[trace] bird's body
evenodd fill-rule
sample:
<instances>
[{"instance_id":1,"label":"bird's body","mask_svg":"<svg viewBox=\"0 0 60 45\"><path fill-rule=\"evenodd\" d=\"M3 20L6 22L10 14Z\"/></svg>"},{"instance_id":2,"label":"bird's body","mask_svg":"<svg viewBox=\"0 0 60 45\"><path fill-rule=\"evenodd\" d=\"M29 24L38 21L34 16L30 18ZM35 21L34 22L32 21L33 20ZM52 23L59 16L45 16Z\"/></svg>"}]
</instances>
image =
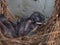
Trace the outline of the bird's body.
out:
<instances>
[{"instance_id":1,"label":"bird's body","mask_svg":"<svg viewBox=\"0 0 60 45\"><path fill-rule=\"evenodd\" d=\"M13 22L7 21L7 20L4 15L1 15L0 18L1 16L0 21L0 27L3 34L7 37L13 38L17 37L24 36L31 34L33 34L34 31L37 30L40 25L42 25L45 19L43 15L39 12L35 12L29 17L25 16L27 17L23 17L15 22Z\"/></svg>"}]
</instances>

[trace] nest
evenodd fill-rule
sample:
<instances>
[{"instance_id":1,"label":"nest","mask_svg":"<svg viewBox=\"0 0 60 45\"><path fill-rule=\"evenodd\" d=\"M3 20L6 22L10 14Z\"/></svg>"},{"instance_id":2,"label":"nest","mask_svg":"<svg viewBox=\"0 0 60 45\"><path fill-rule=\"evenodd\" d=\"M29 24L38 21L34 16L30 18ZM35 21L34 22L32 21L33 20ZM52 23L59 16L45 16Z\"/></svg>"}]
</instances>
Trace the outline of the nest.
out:
<instances>
[{"instance_id":1,"label":"nest","mask_svg":"<svg viewBox=\"0 0 60 45\"><path fill-rule=\"evenodd\" d=\"M59 4L60 0L56 0L55 2L55 6L56 10L55 9L51 17L48 21L45 26L40 27L42 28L37 29L41 31L35 31L38 33L32 36L27 36L15 38L6 38L1 32L0 30L0 45L60 45L60 17L59 16L60 12L59 14L60 6L59 7L60 2ZM6 3L7 4L5 0L2 0L3 4L2 2L2 5L5 6L4 10L3 10L0 12L6 14L6 16L7 20L12 21L15 21L15 17L13 15L12 17L9 11L8 11L7 7ZM6 10L7 10L7 11L6 12ZM8 12L8 13L7 14L7 12ZM7 15L8 15L8 16L7 17ZM9 20L9 19L10 19L11 20Z\"/></svg>"}]
</instances>

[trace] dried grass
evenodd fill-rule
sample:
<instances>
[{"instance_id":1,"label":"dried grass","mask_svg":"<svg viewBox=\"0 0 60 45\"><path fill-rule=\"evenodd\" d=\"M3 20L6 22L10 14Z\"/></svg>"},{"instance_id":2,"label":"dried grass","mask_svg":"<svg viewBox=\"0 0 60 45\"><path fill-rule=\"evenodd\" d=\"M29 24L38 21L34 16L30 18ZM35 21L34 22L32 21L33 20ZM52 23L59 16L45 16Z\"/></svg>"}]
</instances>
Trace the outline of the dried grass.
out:
<instances>
[{"instance_id":1,"label":"dried grass","mask_svg":"<svg viewBox=\"0 0 60 45\"><path fill-rule=\"evenodd\" d=\"M58 5L60 1L60 0L56 0L55 3L56 1L55 5L56 9L49 20L48 21L46 25L41 27L41 28L37 30L40 30L36 32L38 33L32 36L26 36L22 37L14 38L13 39L4 37L4 36L1 32L0 30L0 45L60 45L60 18L57 17L59 16L57 16L59 12L60 7L59 9L60 6Z\"/></svg>"}]
</instances>

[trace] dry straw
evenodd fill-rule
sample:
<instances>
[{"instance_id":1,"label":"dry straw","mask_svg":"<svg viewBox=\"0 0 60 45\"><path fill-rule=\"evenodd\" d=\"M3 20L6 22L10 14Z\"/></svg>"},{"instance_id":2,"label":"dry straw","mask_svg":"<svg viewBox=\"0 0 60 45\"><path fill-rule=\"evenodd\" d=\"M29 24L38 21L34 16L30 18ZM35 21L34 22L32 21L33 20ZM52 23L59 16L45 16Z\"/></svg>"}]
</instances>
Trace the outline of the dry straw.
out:
<instances>
[{"instance_id":1,"label":"dry straw","mask_svg":"<svg viewBox=\"0 0 60 45\"><path fill-rule=\"evenodd\" d=\"M24 36L24 37L13 38L12 40L11 38L6 38L6 37L4 37L4 35L1 33L1 31L0 31L0 45L60 45L60 28L59 28L60 27L60 17L59 17L59 14L60 14L60 0L55 0L55 8L56 10L55 9L51 17L48 21L45 26L42 26L40 29L38 29L39 31L36 31L38 33L32 36ZM0 13L5 13L6 15L9 15L9 18L11 18L12 19L13 17L11 17L11 15L8 14L11 13L8 11L8 9L7 9L8 7L6 6L7 5L6 0L0 0L3 1L0 4L2 4L3 7L2 8L5 6L4 10L2 9L2 12L0 11ZM0 10L1 10L1 5L0 5ZM8 12L7 14L6 12ZM2 3L3 2L3 3ZM7 16L8 17L8 16ZM13 20L12 21L13 21Z\"/></svg>"}]
</instances>

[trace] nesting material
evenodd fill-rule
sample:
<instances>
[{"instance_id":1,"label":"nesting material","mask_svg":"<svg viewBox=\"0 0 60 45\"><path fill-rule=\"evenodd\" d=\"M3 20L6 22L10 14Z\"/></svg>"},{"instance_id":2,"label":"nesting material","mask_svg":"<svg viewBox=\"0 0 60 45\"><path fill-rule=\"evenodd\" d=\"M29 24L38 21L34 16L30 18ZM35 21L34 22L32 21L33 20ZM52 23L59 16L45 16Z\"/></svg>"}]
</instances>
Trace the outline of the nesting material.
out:
<instances>
[{"instance_id":1,"label":"nesting material","mask_svg":"<svg viewBox=\"0 0 60 45\"><path fill-rule=\"evenodd\" d=\"M58 17L60 13L60 7L59 3L60 5L60 0L56 0L55 3L56 10L54 12L51 17L47 22L46 25L42 26L39 30L38 28L38 31L35 31L38 33L32 36L27 36L15 38L8 38L4 37L4 36L1 32L0 30L0 45L60 45L60 16L58 19ZM1 0L4 1L6 0ZM0 2L0 4L1 4L1 3ZM12 17L11 16L11 18L12 18Z\"/></svg>"}]
</instances>

